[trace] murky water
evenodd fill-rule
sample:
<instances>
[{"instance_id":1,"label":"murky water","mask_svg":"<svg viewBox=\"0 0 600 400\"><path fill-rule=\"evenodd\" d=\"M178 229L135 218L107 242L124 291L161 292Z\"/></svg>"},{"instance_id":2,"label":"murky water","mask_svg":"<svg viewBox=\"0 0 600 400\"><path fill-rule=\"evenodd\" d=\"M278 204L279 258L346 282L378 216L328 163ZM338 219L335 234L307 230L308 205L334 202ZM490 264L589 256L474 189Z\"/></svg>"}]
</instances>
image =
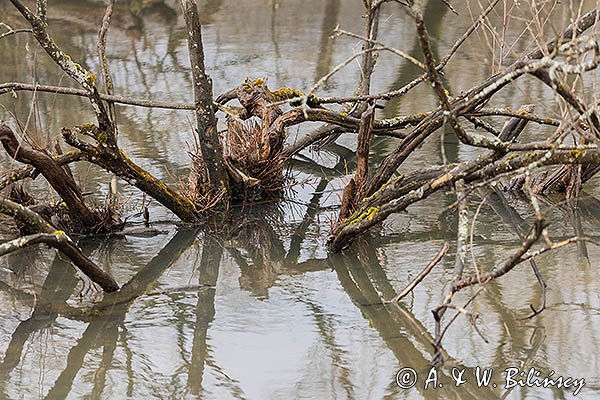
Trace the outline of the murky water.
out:
<instances>
[{"instance_id":1,"label":"murky water","mask_svg":"<svg viewBox=\"0 0 600 400\"><path fill-rule=\"evenodd\" d=\"M133 398L282 399L525 398L530 399L571 398L574 389L517 388L506 390L500 373L507 367L538 368L540 372L585 379L586 385L577 398L599 397L600 281L597 247L580 244L536 259L548 285L548 309L535 319L523 320L540 301L540 291L529 265L523 264L502 279L488 285L471 306L487 344L461 316L450 329L444 341L448 363L440 373L444 388L423 390L432 354L433 308L441 302L452 274L453 256L448 256L409 297L397 306L379 304L403 288L433 257L445 241L454 242L455 212L445 210L454 200L443 192L410 208L343 254L327 256L324 243L353 156L354 136L346 135L318 155L306 151L292 165L298 183L289 192L293 202L251 210L251 217L233 238L208 236L197 230L177 229L169 212L151 202L152 235L82 241L81 246L125 287L120 293L105 296L86 287L68 264L52 252L34 247L0 259L0 398ZM306 90L325 73L361 47L352 39L329 39L334 27L362 32L361 1L347 0L221 0L200 1L207 65L218 94L241 83L246 76L267 76L271 87L288 86ZM117 93L134 97L190 102L191 96L186 37L176 0L120 4L109 35L108 54ZM158 177L175 184L186 175L193 116L187 112L118 107L119 142L134 159ZM0 116L11 121L14 113L43 143L58 136L62 126L72 126L93 119L86 100L22 92L0 98ZM530 222L525 205L509 206L499 194L489 194L478 218L474 235L473 256L480 270L488 269L508 255L519 243L513 226ZM97 71L96 30L104 9L101 1L50 1L50 27L58 43L76 60ZM26 33L0 40L0 82L15 81L70 85ZM561 238L583 233L593 237L600 226L600 194L592 181L576 212L561 204L547 203L552 235ZM448 67L446 76L456 92L466 89L490 73L486 36L473 37ZM438 0L426 2L425 14L440 57L472 22L467 2L454 2L460 15L456 17ZM385 6L380 35L387 44L417 54L411 20L397 4ZM373 91L395 90L419 72L403 61L383 53L376 71ZM508 87L497 98L498 103L516 107L550 94L534 80L527 77L520 85ZM427 111L436 101L425 86L406 99L389 103L382 115ZM82 162L74 167L87 192L107 192L109 175ZM319 91L323 94L352 94L360 71L352 64ZM442 161L439 141L431 140L402 168L414 168ZM394 380L397 370L408 366L419 372L419 382L413 389L400 389ZM470 368L494 368L497 387L477 388ZM122 185L126 216L138 212L143 198L138 191ZM444 151L450 160L466 160L474 155L447 135ZM16 28L25 25L6 0L0 0L0 20ZM465 385L452 387L452 367L467 368ZM380 139L372 150L381 158L395 142ZM521 35L522 26L515 22L504 32L510 43ZM556 11L547 26L561 27L567 16ZM290 130L290 141L313 125ZM464 304L474 292L457 295L456 304ZM519 54L528 48L526 39L514 46ZM543 130L531 125L525 135L535 136ZM13 165L1 151L1 166ZM139 218L132 218L134 228L142 226ZM471 213L481 201L474 197Z\"/></svg>"}]
</instances>

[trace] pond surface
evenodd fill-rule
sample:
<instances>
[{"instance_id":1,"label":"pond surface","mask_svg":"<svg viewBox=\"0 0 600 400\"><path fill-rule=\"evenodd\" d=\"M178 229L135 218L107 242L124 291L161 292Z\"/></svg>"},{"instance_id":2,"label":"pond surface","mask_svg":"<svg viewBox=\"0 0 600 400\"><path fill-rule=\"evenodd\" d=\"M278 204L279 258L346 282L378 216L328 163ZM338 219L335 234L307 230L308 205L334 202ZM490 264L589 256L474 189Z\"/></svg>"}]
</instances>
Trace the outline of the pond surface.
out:
<instances>
[{"instance_id":1,"label":"pond surface","mask_svg":"<svg viewBox=\"0 0 600 400\"><path fill-rule=\"evenodd\" d=\"M295 183L286 195L291 201L245 210L246 217L233 236L206 235L201 231L176 226L174 217L153 201L150 206L152 234L81 240L82 248L125 287L120 293L104 296L82 281L66 261L44 248L31 248L0 259L0 398L20 399L59 398L352 399L572 398L574 389L504 387L500 373L509 366L584 379L586 385L577 398L600 397L600 279L597 247L581 243L535 259L548 284L548 308L534 319L525 319L540 302L540 290L530 266L524 263L500 280L488 284L471 306L487 344L461 315L444 338L446 364L440 372L443 388L424 390L423 385L431 361L434 324L431 312L446 294L454 263L453 249L413 293L398 305L382 305L424 268L446 241L454 245L456 220L451 193L441 193L392 218L341 255L328 255L324 245L348 174L354 164L355 136L345 135L319 153L305 151L291 165ZM362 33L362 2L355 0L211 0L200 1L207 66L217 94L239 85L246 76L268 77L270 87L288 86L304 90L361 47L355 39L330 39L335 27ZM185 29L176 0L119 4L109 35L108 55L117 93L139 98L190 102L192 97ZM193 113L118 106L119 142L129 155L156 176L175 185L187 175ZM470 206L471 216L485 197L475 226L472 256L479 270L488 270L508 256L520 243L514 228L531 222L527 205L510 203L499 193L482 190ZM53 143L61 128L93 120L89 105L84 99L21 92L0 97L0 117L13 123L15 114L38 143ZM50 1L50 27L58 44L77 61L97 71L96 38L103 7L102 1ZM38 82L53 85L71 85L26 33L0 40L0 81ZM600 226L600 192L592 181L575 211L558 201L544 203L553 238L565 238L581 233L594 237ZM455 92L468 88L492 73L491 62L499 68L512 62L515 55L489 60L490 34L472 37L447 67L446 78ZM478 2L455 2L459 16L450 13L440 0L425 2L425 14L438 57L442 57L478 14ZM383 12L380 38L391 46L418 55L412 22L398 4L387 4ZM382 53L374 77L373 92L396 89L414 78L419 71L399 58ZM495 102L516 107L551 95L533 79L528 78L501 91ZM389 102L381 116L428 111L436 102L426 85L402 100ZM109 187L110 175L81 162L73 168L86 189L102 200ZM353 63L318 91L325 95L350 95L355 91L360 71ZM430 140L402 168L409 169L442 162L439 140ZM518 55L531 47L517 20L502 32ZM140 192L122 183L125 216L139 212L144 200ZM449 160L469 160L475 153L458 145L452 135L446 135L444 150ZM470 368L494 368L497 387L477 388ZM419 382L413 389L400 389L395 381L396 372L407 366L419 372ZM21 28L25 23L6 0L0 0L0 21ZM456 389L450 379L453 367L466 368L467 383ZM372 150L379 161L397 142L380 139ZM549 29L563 27L568 15L559 9L546 21ZM319 124L307 124L289 131L289 141ZM464 304L476 289L456 295L456 304ZM545 132L539 126L529 126L528 138ZM3 167L15 165L2 151L0 161ZM31 184L35 193L47 193L42 183ZM10 226L2 220L2 236L10 237ZM132 217L132 228L143 228L140 217Z\"/></svg>"}]
</instances>

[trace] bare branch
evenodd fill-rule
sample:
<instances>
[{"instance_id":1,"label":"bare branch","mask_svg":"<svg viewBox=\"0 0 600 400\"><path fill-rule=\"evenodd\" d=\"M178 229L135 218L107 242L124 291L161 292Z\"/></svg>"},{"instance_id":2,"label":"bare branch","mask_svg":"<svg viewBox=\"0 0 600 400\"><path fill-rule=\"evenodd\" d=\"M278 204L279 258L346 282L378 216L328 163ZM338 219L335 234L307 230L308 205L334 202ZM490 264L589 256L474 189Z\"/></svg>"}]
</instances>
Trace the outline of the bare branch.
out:
<instances>
[{"instance_id":1,"label":"bare branch","mask_svg":"<svg viewBox=\"0 0 600 400\"><path fill-rule=\"evenodd\" d=\"M445 242L442 248L434 258L406 287L393 298L385 303L396 303L398 302L412 291L431 271L443 258L447 252L449 248L449 244Z\"/></svg>"},{"instance_id":2,"label":"bare branch","mask_svg":"<svg viewBox=\"0 0 600 400\"><path fill-rule=\"evenodd\" d=\"M197 5L195 0L180 0L181 5L188 32L188 43L190 62L191 62L197 126L197 140L202 158L194 158L194 163L190 177L191 190L201 193L230 193L228 176L223 159L223 150L219 141L212 101L212 81L205 71L203 46L201 28Z\"/></svg>"},{"instance_id":3,"label":"bare branch","mask_svg":"<svg viewBox=\"0 0 600 400\"><path fill-rule=\"evenodd\" d=\"M0 83L0 95L20 91L46 92L50 93L71 95L83 97L88 97L88 93L84 90L80 89L66 87L46 85L21 83L18 82ZM180 110L195 110L195 105L192 103L182 103L152 100L138 99L117 95L109 95L101 93L99 95L100 99L113 103L151 108L171 109Z\"/></svg>"},{"instance_id":4,"label":"bare branch","mask_svg":"<svg viewBox=\"0 0 600 400\"><path fill-rule=\"evenodd\" d=\"M13 252L25 247L36 244L45 243L51 246L55 247L58 243L62 242L66 242L67 238L65 234L58 232L60 233L41 233L20 237L0 244L0 256Z\"/></svg>"},{"instance_id":5,"label":"bare branch","mask_svg":"<svg viewBox=\"0 0 600 400\"><path fill-rule=\"evenodd\" d=\"M47 222L38 214L28 208L9 200L0 198L0 212L4 214L12 216L39 233L54 235L61 238L54 243L50 243L57 249L70 258L73 263L87 276L94 282L98 284L104 291L109 292L119 290L119 286L114 279L83 254L75 245L69 237L63 231L58 231Z\"/></svg>"}]
</instances>

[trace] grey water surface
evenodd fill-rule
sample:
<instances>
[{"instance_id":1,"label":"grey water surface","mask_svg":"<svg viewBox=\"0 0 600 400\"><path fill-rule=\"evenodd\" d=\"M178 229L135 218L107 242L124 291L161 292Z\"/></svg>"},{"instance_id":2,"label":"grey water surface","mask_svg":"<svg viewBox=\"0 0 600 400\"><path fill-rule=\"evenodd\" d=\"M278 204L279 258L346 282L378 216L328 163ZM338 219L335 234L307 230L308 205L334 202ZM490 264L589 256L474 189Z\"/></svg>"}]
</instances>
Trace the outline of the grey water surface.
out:
<instances>
[{"instance_id":1,"label":"grey water surface","mask_svg":"<svg viewBox=\"0 0 600 400\"><path fill-rule=\"evenodd\" d=\"M461 315L444 338L446 363L439 373L444 387L423 389L432 357L434 324L431 312L446 295L454 263L452 250L413 293L398 305L382 305L423 269L447 240L454 246L456 223L452 193L440 193L399 213L340 255L328 255L324 245L344 186L353 167L355 136L348 133L319 153L305 150L290 166L293 179L284 202L245 209L245 222L229 237L176 226L176 218L153 201L149 204L153 234L81 240L83 249L122 284L128 283L120 293L105 296L86 285L60 256L40 246L0 258L0 398L15 399L156 399L416 399L573 398L574 388L505 387L505 368L538 369L542 376L585 378L585 386L577 398L600 397L600 278L597 246L580 243L536 258L548 285L548 309L534 319L524 320L540 302L540 289L528 263L522 264L505 277L489 284L470 306L487 344ZM318 79L361 48L356 39L330 37L336 26L363 34L362 2L358 0L199 0L207 67L217 94L241 84L246 77L267 77L270 88L285 86L307 91ZM185 27L176 0L117 2L106 51L117 93L137 98L192 102ZM175 186L186 177L192 140L193 112L117 106L119 142L130 156L153 174ZM500 193L482 189L469 204L471 216L485 197L475 225L469 271L488 270L511 254L520 242L514 226L528 227L531 212L526 204L510 202ZM14 125L17 116L39 143L53 143L62 128L94 120L86 99L21 92L0 96L0 117ZM104 11L103 1L49 1L49 28L57 43L76 61L98 72L96 33ZM500 33L512 45L504 58L491 59L492 37L487 29L472 37L446 68L445 78L454 92L465 91L533 46L517 19ZM26 33L0 39L0 82L37 82L52 85L73 85ZM594 238L600 227L600 191L592 180L575 211L558 200L543 201L554 238L585 234ZM439 0L424 1L424 12L438 59L471 24L480 9L478 1L456 1L457 17ZM413 22L398 3L384 6L379 35L385 43L419 57ZM397 89L421 73L417 67L391 54L382 53L374 76L373 93ZM533 78L526 78L499 93L494 104L517 107L552 95ZM426 84L404 98L389 102L380 117L429 111L437 102ZM110 175L83 162L72 167L85 189L102 201L109 189ZM361 72L354 62L317 90L322 95L352 95ZM401 169L408 170L442 162L441 140L430 139ZM125 216L140 212L143 200L140 191L119 182ZM442 147L450 161L471 159L476 153L461 146L448 130ZM0 0L0 21L16 28L26 24L8 0ZM412 389L402 389L396 383L396 372L405 367L415 369L420 379ZM478 388L472 371L474 367L494 368L493 386ZM393 139L378 140L371 151L378 162L398 143ZM549 32L568 23L568 15L557 10L547 22ZM311 123L289 129L289 141L319 125ZM465 369L466 384L454 387L451 368ZM531 139L547 131L531 124L524 135ZM475 293L476 288L456 296L456 304L463 304ZM11 238L11 226L3 219L0 223L2 237ZM47 191L40 179L28 185L43 196ZM4 169L17 165L1 151L0 164ZM502 2L492 19L500 21L503 8L515 2ZM134 217L131 228L143 228L142 219ZM557 109L538 109L542 115L556 115Z\"/></svg>"}]
</instances>

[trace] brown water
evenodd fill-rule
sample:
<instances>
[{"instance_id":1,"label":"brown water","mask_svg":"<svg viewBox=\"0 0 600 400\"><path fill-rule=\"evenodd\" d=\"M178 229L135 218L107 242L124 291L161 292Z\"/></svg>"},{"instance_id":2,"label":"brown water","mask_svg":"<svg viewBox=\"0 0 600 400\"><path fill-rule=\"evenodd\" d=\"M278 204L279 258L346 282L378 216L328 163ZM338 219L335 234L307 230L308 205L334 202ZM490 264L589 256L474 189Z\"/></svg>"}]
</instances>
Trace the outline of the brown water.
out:
<instances>
[{"instance_id":1,"label":"brown water","mask_svg":"<svg viewBox=\"0 0 600 400\"><path fill-rule=\"evenodd\" d=\"M455 212L445 210L454 200L450 194L441 193L388 220L385 225L341 255L326 255L325 241L353 155L354 137L346 134L320 154L305 152L292 164L296 184L288 195L294 201L250 211L253 217L234 238L207 236L200 231L177 229L169 212L151 202L152 235L82 241L82 248L126 286L120 294L106 296L86 288L70 266L52 252L37 247L0 259L0 398L130 398L283 399L525 398L529 399L572 398L574 389L534 388L505 389L500 373L507 367L538 368L544 377L553 369L556 375L585 378L585 387L576 398L599 397L600 281L597 246L580 244L536 259L548 285L548 309L535 319L521 320L530 313L529 304L539 305L540 291L529 265L523 264L499 281L490 283L470 308L480 315L479 327L489 343L485 343L462 316L450 329L444 342L448 362L441 372L443 388L424 390L423 386L432 356L433 309L445 294L454 263L452 251L415 291L398 305L378 305L404 287L433 257L445 241L455 242ZM361 2L357 0L260 1L200 1L207 65L218 94L241 83L246 76L267 76L271 87L289 86L304 90L360 47L354 40L328 38L338 22L343 29L362 32ZM176 0L118 5L117 17L109 34L108 54L117 93L135 97L190 102L191 95L185 31ZM192 115L187 112L118 107L119 142L134 159L158 177L174 183L186 175ZM0 97L0 116L13 124L12 113L36 132L39 141L58 136L61 128L93 119L86 100L40 94L22 94ZM97 71L95 43L102 1L50 1L50 27L58 43L77 61ZM513 224L524 223L499 195L490 195L477 220L472 255L482 271L505 258L519 243ZM26 33L0 40L0 82L13 81L70 84ZM600 194L592 181L577 211L555 203L546 207L553 237L566 237L583 233L593 236L600 226ZM455 92L469 88L491 72L484 36L472 38L447 68L446 76ZM461 16L455 16L438 0L426 2L425 14L440 57L473 21L465 2L454 2ZM389 45L417 54L411 21L398 5L385 6L380 35ZM379 60L373 91L392 90L411 80L418 71L404 61L384 53ZM503 90L496 102L516 107L550 94L532 78ZM404 99L387 105L384 116L428 110L435 102L427 86ZM477 388L470 369L465 374L469 382L455 389L451 382L452 367L471 368L494 367L496 388ZM88 192L106 193L110 175L81 162L74 168ZM322 94L352 94L360 71L352 64L318 92ZM431 140L402 168L414 168L442 161L439 140ZM406 391L395 384L396 371L408 366L420 373L418 385ZM449 160L467 160L475 153L458 145L450 133L443 146ZM139 211L142 195L122 184L126 215ZM6 0L0 0L0 20L18 28L25 25ZM514 21L504 32L510 43L520 36L522 25ZM559 6L546 27L562 27L566 16ZM383 139L372 150L379 160L395 142ZM530 46L525 35L514 47L519 54ZM530 222L526 205L515 205L522 218ZM525 134L530 138L545 131L532 125ZM290 129L290 140L313 125ZM466 291L455 298L461 305L474 293ZM472 214L486 193L482 191L470 206ZM143 3L155 5L136 14L131 11ZM2 151L0 164L13 165ZM133 227L141 227L140 219L133 218Z\"/></svg>"}]
</instances>

